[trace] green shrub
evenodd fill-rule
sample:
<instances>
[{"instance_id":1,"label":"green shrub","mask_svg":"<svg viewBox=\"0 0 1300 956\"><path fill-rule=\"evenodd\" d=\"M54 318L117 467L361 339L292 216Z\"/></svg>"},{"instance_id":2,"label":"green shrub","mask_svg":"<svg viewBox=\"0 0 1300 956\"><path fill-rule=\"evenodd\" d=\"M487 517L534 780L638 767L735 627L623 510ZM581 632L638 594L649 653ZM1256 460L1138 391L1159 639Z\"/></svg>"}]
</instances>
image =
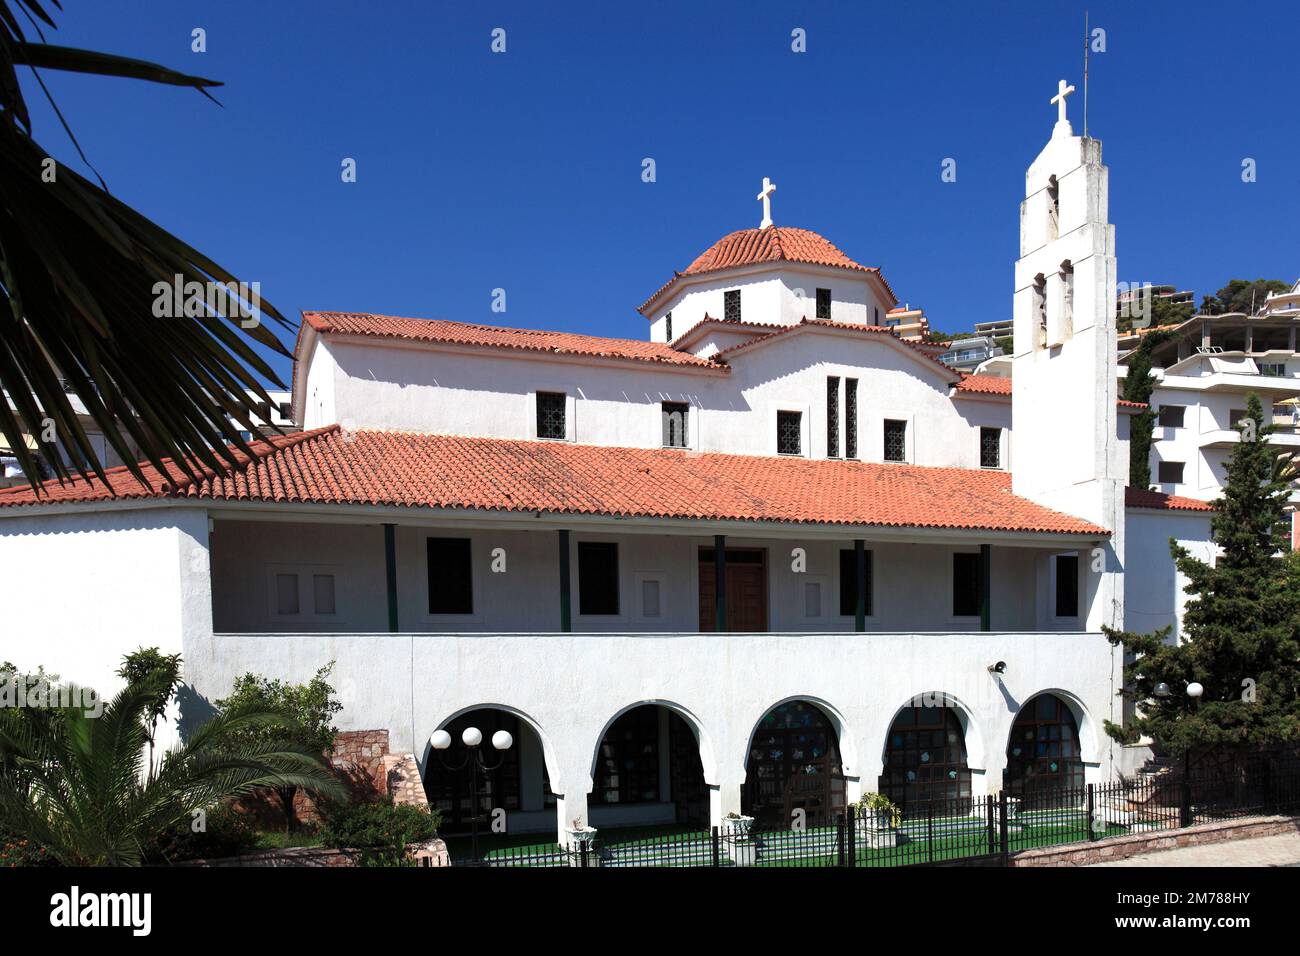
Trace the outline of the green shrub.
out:
<instances>
[{"instance_id":1,"label":"green shrub","mask_svg":"<svg viewBox=\"0 0 1300 956\"><path fill-rule=\"evenodd\" d=\"M405 850L408 844L424 841L436 836L440 813L408 805L397 805L385 801L370 803L352 803L332 806L328 810L320 833L323 846L361 851L360 864L366 866L393 866L412 865Z\"/></svg>"},{"instance_id":2,"label":"green shrub","mask_svg":"<svg viewBox=\"0 0 1300 956\"><path fill-rule=\"evenodd\" d=\"M145 859L151 863L164 863L198 859L215 859L236 856L255 851L258 847L259 835L251 820L224 804L207 812L203 830L196 833L191 822L184 822L155 836L154 843L145 850Z\"/></svg>"}]
</instances>

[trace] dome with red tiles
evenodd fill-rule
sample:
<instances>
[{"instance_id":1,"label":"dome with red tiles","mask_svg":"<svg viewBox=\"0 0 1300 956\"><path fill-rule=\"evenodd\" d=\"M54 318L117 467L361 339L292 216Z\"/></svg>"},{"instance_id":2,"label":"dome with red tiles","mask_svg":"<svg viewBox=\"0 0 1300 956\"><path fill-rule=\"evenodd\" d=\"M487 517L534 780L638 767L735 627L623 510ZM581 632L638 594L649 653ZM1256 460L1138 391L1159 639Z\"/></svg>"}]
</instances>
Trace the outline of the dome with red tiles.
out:
<instances>
[{"instance_id":1,"label":"dome with red tiles","mask_svg":"<svg viewBox=\"0 0 1300 956\"><path fill-rule=\"evenodd\" d=\"M692 261L684 271L677 272L638 309L644 312L682 278L738 267L764 263L785 262L843 268L876 275L893 297L892 291L877 267L865 266L852 259L822 235L807 229L773 226L735 231L721 238Z\"/></svg>"}]
</instances>

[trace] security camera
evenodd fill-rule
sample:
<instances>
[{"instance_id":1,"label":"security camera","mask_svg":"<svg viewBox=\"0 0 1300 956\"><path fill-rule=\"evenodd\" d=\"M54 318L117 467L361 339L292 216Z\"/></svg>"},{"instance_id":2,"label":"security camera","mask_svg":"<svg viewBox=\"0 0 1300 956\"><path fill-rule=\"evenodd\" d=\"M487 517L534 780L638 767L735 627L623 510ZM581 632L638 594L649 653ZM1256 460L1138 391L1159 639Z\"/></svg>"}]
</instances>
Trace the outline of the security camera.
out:
<instances>
[{"instance_id":1,"label":"security camera","mask_svg":"<svg viewBox=\"0 0 1300 956\"><path fill-rule=\"evenodd\" d=\"M990 673L1001 674L1006 673L1007 664L1003 661L997 661L995 664L991 665L987 668Z\"/></svg>"}]
</instances>

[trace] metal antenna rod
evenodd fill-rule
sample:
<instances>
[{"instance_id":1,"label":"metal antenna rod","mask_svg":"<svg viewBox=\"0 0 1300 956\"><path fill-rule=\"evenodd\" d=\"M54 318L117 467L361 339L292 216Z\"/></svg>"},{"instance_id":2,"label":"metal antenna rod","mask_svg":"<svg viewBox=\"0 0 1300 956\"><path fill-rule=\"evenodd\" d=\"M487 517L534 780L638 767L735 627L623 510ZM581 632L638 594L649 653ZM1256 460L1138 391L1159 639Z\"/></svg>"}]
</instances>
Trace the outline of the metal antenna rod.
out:
<instances>
[{"instance_id":1,"label":"metal antenna rod","mask_svg":"<svg viewBox=\"0 0 1300 956\"><path fill-rule=\"evenodd\" d=\"M1088 75L1089 53L1089 11L1085 9L1084 62L1084 78L1083 89L1084 93L1083 118L1084 137L1088 137Z\"/></svg>"}]
</instances>

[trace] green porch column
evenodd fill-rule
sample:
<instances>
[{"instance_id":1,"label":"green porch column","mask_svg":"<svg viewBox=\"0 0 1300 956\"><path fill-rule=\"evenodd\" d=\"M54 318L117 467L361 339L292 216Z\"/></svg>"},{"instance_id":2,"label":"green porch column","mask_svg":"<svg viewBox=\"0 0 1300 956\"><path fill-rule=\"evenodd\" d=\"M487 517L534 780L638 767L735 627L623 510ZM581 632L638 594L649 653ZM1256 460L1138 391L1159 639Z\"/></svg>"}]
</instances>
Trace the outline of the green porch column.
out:
<instances>
[{"instance_id":1,"label":"green porch column","mask_svg":"<svg viewBox=\"0 0 1300 956\"><path fill-rule=\"evenodd\" d=\"M725 557L726 535L714 535L715 563L715 629L719 632L726 632L726 566Z\"/></svg>"},{"instance_id":2,"label":"green porch column","mask_svg":"<svg viewBox=\"0 0 1300 956\"><path fill-rule=\"evenodd\" d=\"M991 545L984 544L980 546L980 606L981 631L987 632L991 630Z\"/></svg>"},{"instance_id":3,"label":"green porch column","mask_svg":"<svg viewBox=\"0 0 1300 956\"><path fill-rule=\"evenodd\" d=\"M397 632L399 628L397 593L397 580L395 538L395 525L391 523L384 523L384 534L387 596L388 628L389 632Z\"/></svg>"},{"instance_id":4,"label":"green porch column","mask_svg":"<svg viewBox=\"0 0 1300 956\"><path fill-rule=\"evenodd\" d=\"M860 632L865 632L866 602L866 562L865 543L863 539L855 539L854 543L855 559L855 585L856 591L855 614L855 631Z\"/></svg>"},{"instance_id":5,"label":"green porch column","mask_svg":"<svg viewBox=\"0 0 1300 956\"><path fill-rule=\"evenodd\" d=\"M558 533L559 550L560 626L561 632L567 633L572 631L571 616L570 550L570 531L561 529Z\"/></svg>"}]
</instances>

